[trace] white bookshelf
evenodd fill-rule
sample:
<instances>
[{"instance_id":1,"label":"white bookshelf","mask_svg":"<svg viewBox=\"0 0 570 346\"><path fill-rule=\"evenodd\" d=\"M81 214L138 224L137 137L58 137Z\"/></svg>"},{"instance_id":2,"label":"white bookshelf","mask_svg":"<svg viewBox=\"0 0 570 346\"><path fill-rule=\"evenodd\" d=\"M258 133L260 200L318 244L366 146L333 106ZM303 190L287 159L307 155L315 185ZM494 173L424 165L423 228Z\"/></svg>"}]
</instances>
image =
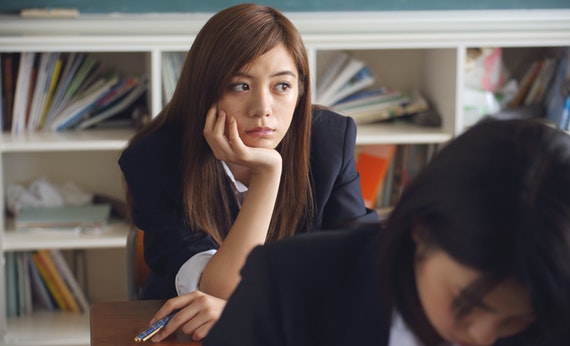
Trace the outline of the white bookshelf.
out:
<instances>
[{"instance_id":1,"label":"white bookshelf","mask_svg":"<svg viewBox=\"0 0 570 346\"><path fill-rule=\"evenodd\" d=\"M498 46L515 55L522 48L540 52L546 47L570 46L570 10L508 10L500 11L367 12L351 13L287 13L302 33L309 54L313 87L328 61L338 51L345 50L365 61L377 78L377 85L388 85L404 89L419 89L442 116L442 126L435 128L399 124L395 125L377 124L359 126L357 140L358 145L386 143L404 144L443 143L464 131L462 96L466 50L470 47ZM150 78L148 104L152 115L157 114L162 107L161 60L166 51L188 51L195 35L211 14L157 14L115 15L83 15L76 19L23 19L12 16L0 16L0 53L31 51L85 52L96 55L105 64L134 73L146 73ZM73 180L91 191L123 198L120 172L115 161L134 132L105 130L55 133L36 133L14 136L5 133L0 136L0 192L4 197L4 188L10 183L31 181L42 174L62 180ZM87 314L73 315L65 313L36 313L26 318L6 318L4 267L0 266L0 345L89 345L89 320ZM3 254L8 251L21 251L55 247L63 249L86 249L92 251L121 250L126 246L127 224L113 224L111 231L99 234L71 236L27 234L14 231L11 220L0 214L0 248ZM97 272L108 271L104 261L96 261L90 270ZM114 296L101 287L103 280L92 291L93 295ZM121 281L106 285L121 290Z\"/></svg>"}]
</instances>

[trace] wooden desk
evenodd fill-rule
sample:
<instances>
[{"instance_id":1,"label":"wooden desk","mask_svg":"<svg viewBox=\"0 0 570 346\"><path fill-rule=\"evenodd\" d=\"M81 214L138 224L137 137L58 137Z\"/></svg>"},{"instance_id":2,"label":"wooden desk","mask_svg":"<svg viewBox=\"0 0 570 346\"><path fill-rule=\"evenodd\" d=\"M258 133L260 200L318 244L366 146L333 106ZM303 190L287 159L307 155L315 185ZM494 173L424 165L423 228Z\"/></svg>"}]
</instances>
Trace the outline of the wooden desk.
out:
<instances>
[{"instance_id":1,"label":"wooden desk","mask_svg":"<svg viewBox=\"0 0 570 346\"><path fill-rule=\"evenodd\" d=\"M143 301L130 301L100 302L92 304L90 313L91 337L91 346L120 346L135 345L139 346L156 344L165 346L174 345L200 346L200 343L193 342L190 336L184 334L178 331L166 339L159 343L153 343L149 341L145 343L138 343L134 341L134 337L148 326L149 321L162 305L164 301L158 300L147 300Z\"/></svg>"}]
</instances>

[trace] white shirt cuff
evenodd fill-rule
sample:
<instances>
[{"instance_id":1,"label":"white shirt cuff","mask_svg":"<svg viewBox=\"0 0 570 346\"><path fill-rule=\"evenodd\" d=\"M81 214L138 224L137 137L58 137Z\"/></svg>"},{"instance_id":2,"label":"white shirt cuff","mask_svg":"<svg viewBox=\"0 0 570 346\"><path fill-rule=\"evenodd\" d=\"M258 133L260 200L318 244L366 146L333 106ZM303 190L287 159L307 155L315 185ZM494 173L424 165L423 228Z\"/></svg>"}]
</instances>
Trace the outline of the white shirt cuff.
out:
<instances>
[{"instance_id":1,"label":"white shirt cuff","mask_svg":"<svg viewBox=\"0 0 570 346\"><path fill-rule=\"evenodd\" d=\"M189 293L198 289L198 285L202 274L210 258L216 253L217 249L213 249L205 251L196 254L189 259L182 265L177 274L175 280L175 284L178 295Z\"/></svg>"}]
</instances>

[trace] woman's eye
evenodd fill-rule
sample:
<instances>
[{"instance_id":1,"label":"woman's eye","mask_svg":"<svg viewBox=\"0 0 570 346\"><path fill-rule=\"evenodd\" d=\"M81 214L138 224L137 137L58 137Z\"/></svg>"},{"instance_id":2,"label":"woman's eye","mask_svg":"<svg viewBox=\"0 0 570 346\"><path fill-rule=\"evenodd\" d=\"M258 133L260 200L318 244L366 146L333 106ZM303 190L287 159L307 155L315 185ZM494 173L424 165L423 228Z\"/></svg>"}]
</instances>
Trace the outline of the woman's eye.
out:
<instances>
[{"instance_id":1,"label":"woman's eye","mask_svg":"<svg viewBox=\"0 0 570 346\"><path fill-rule=\"evenodd\" d=\"M291 85L288 83L284 83L286 82L277 84L277 89L280 91L286 91L291 88Z\"/></svg>"},{"instance_id":2,"label":"woman's eye","mask_svg":"<svg viewBox=\"0 0 570 346\"><path fill-rule=\"evenodd\" d=\"M229 86L232 91L238 92L242 92L248 90L249 90L249 86L245 83L236 83Z\"/></svg>"}]
</instances>

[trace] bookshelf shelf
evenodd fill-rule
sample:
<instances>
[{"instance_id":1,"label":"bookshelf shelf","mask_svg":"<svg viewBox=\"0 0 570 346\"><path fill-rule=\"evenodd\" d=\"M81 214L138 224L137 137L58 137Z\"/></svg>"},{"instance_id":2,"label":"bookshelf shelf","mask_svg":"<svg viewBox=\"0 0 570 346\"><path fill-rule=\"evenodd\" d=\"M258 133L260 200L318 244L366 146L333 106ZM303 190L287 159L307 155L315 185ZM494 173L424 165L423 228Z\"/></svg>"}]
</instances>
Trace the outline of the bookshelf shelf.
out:
<instances>
[{"instance_id":1,"label":"bookshelf shelf","mask_svg":"<svg viewBox=\"0 0 570 346\"><path fill-rule=\"evenodd\" d=\"M13 227L13 220L8 220L6 229L4 233L4 239L2 245L3 251L26 251L55 248L62 249L85 249L108 248L125 248L127 241L127 237L130 227L129 225L121 221L111 222L107 229L97 232L83 234L77 233L69 233L73 231L61 230L15 231Z\"/></svg>"},{"instance_id":2,"label":"bookshelf shelf","mask_svg":"<svg viewBox=\"0 0 570 346\"><path fill-rule=\"evenodd\" d=\"M90 130L86 131L41 132L24 133L19 135L12 135L8 133L2 133L0 141L0 150L5 153L46 151L87 151L110 150L119 150L125 147L128 140L135 132L132 130Z\"/></svg>"},{"instance_id":3,"label":"bookshelf shelf","mask_svg":"<svg viewBox=\"0 0 570 346\"><path fill-rule=\"evenodd\" d=\"M503 47L511 63L516 62L523 51L539 55L549 48L570 46L570 10L523 10L483 11L423 11L349 13L335 12L287 14L301 31L308 51L313 90L331 58L343 50L365 62L375 76L375 86L389 85L401 89L421 91L441 116L441 127L425 127L402 123L358 125L357 145L386 144L442 144L461 133L469 124L465 118L463 97L467 51L471 47ZM27 52L76 52L96 56L105 67L113 67L134 75L148 76L147 107L151 115L157 115L164 103L162 63L170 53L187 51L197 33L211 14L196 14L84 15L73 20L45 19L30 20L8 15L0 15L0 59L3 54ZM92 192L124 199L121 175L116 162L121 151L133 134L134 130L85 130L79 131L25 133L17 136L6 133L0 134L0 192L3 206L6 187L11 184L29 182L42 176L52 177L59 182L72 181ZM69 250L86 248L92 252L104 251L103 258L96 258L88 274L104 271L105 277L90 282L105 282L105 287L90 288L90 300L126 299L124 276L120 267L111 272L96 269L109 260L107 251L118 251L118 256L124 256L129 225L123 223L113 223L110 231L95 235L70 235L15 232L12 221L3 212L0 217L0 248L3 257L7 253L52 248ZM59 312L35 312L28 317L8 318L5 298L7 285L4 266L0 266L0 345L89 345L89 315ZM120 278L107 284L109 275Z\"/></svg>"},{"instance_id":4,"label":"bookshelf shelf","mask_svg":"<svg viewBox=\"0 0 570 346\"><path fill-rule=\"evenodd\" d=\"M416 126L405 124L368 124L358 126L356 143L357 145L378 144L415 144L442 143L447 141L452 138L452 134L444 132L439 128L429 128Z\"/></svg>"}]
</instances>

